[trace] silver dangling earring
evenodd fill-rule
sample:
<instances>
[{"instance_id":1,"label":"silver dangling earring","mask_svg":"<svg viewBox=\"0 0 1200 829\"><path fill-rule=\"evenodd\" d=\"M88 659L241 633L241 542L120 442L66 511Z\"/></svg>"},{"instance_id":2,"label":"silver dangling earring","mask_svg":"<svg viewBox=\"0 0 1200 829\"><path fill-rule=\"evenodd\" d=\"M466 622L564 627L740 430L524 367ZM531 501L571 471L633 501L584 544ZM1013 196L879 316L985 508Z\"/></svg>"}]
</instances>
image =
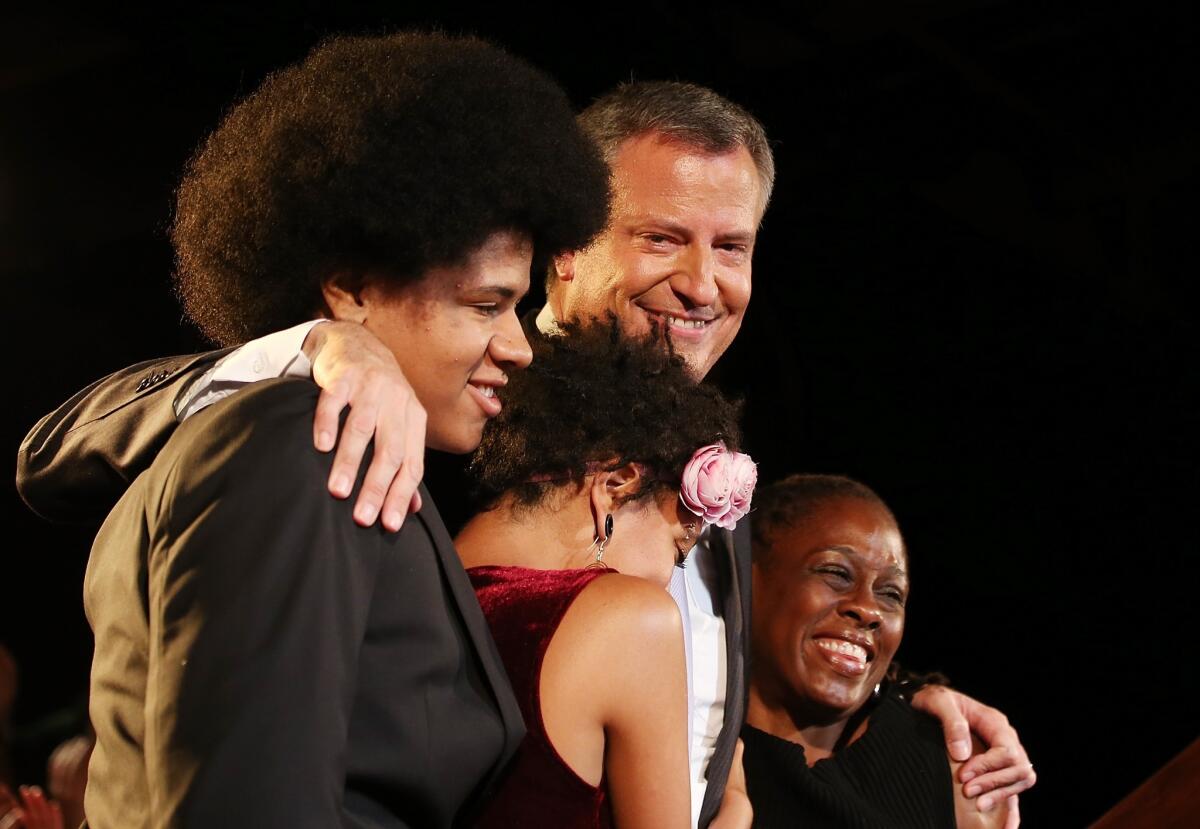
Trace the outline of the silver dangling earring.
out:
<instances>
[{"instance_id":1,"label":"silver dangling earring","mask_svg":"<svg viewBox=\"0 0 1200 829\"><path fill-rule=\"evenodd\" d=\"M691 550L694 545L692 543L692 538L696 526L695 521L684 526L687 531L683 540L683 549L677 549L677 554L676 567L683 568L685 567Z\"/></svg>"},{"instance_id":2,"label":"silver dangling earring","mask_svg":"<svg viewBox=\"0 0 1200 829\"><path fill-rule=\"evenodd\" d=\"M873 691L872 695L874 699L878 700L881 695L881 687L882 683L877 683Z\"/></svg>"},{"instance_id":3,"label":"silver dangling earring","mask_svg":"<svg viewBox=\"0 0 1200 829\"><path fill-rule=\"evenodd\" d=\"M613 532L613 518L611 514L607 514L604 522L605 538L602 539L597 536L589 550L595 548L596 552L595 561L587 566L590 568L598 567L607 569L607 565L604 564L603 559L604 552Z\"/></svg>"}]
</instances>

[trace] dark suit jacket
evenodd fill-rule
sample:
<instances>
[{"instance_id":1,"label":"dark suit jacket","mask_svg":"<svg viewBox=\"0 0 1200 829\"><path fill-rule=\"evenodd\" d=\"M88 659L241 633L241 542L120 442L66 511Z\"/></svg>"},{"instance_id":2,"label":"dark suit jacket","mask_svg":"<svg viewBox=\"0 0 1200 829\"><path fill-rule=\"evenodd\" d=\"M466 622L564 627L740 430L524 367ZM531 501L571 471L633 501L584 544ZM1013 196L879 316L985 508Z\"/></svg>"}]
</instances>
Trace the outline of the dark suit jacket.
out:
<instances>
[{"instance_id":1,"label":"dark suit jacket","mask_svg":"<svg viewBox=\"0 0 1200 829\"><path fill-rule=\"evenodd\" d=\"M173 405L176 395L227 352L220 351L143 363L118 372L82 390L54 412L43 418L25 438L18 457L17 486L29 506L45 517L57 520L78 521L107 513L132 478L148 465L177 425ZM706 826L719 807L737 739L744 721L748 672L750 601L750 543L749 520L741 521L734 532L722 531L713 534L714 553L725 565L725 595L718 598L723 606L728 654L727 714L708 772L708 786L699 825ZM527 332L536 331L535 310L521 320ZM324 494L324 483L315 488Z\"/></svg>"},{"instance_id":2,"label":"dark suit jacket","mask_svg":"<svg viewBox=\"0 0 1200 829\"><path fill-rule=\"evenodd\" d=\"M91 827L448 827L505 763L523 734L521 718L474 594L428 492L423 492L424 508L397 534L357 526L351 518L352 500L333 500L324 489L332 458L311 446L311 422L318 390L309 382L274 379L218 403L181 425L112 511L95 541L85 581L85 605L96 636L90 705L97 738L85 804Z\"/></svg>"},{"instance_id":3,"label":"dark suit jacket","mask_svg":"<svg viewBox=\"0 0 1200 829\"><path fill-rule=\"evenodd\" d=\"M178 424L173 406L176 395L232 349L149 361L127 367L87 386L40 420L27 435L18 452L16 485L28 506L41 516L53 521L82 522L102 520L136 476L149 467Z\"/></svg>"}]
</instances>

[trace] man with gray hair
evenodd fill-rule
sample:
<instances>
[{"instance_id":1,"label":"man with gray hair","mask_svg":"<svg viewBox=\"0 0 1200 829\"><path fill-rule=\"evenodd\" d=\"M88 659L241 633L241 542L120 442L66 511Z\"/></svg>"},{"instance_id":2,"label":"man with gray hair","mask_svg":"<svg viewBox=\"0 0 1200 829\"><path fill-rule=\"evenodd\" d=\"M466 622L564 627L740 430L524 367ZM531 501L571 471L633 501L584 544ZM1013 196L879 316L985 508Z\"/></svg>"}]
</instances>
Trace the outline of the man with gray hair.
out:
<instances>
[{"instance_id":1,"label":"man with gray hair","mask_svg":"<svg viewBox=\"0 0 1200 829\"><path fill-rule=\"evenodd\" d=\"M747 111L707 88L675 81L624 84L593 103L578 117L583 128L599 143L612 172L613 203L607 228L589 247L559 257L549 266L546 306L525 322L552 331L559 322L614 316L626 334L662 331L700 381L735 339L750 299L753 247L774 183L774 159L763 128ZM374 438L374 453L357 501L354 519L367 526L379 518L388 529L398 530L407 512L420 507L415 490L423 474L423 414L393 357L362 329L343 323L307 324L233 350L140 364L106 378L43 419L23 442L17 483L28 504L48 518L103 514L160 447L177 421L249 382L284 373L309 373L324 390L314 425L314 444L323 451L338 449L328 484L333 496L349 497L366 444ZM693 821L707 827L724 798L745 710L745 667L749 628L749 530L744 521L735 531L708 532L672 581L671 592L683 614L688 667ZM914 704L942 721L950 755L967 761L972 729L991 749L968 760L959 774L969 796L1010 797L1009 826L1016 826L1015 796L1036 779L1016 733L1001 713L948 689L928 688L915 695ZM349 404L350 411L337 441L339 413Z\"/></svg>"}]
</instances>

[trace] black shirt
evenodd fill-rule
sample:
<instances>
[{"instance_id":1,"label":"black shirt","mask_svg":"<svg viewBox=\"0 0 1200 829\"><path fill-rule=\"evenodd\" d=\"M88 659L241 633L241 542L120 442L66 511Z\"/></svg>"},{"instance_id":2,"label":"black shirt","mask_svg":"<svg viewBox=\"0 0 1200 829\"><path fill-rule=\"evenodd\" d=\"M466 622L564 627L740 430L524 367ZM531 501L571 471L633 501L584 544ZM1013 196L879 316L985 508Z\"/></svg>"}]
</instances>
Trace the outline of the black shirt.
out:
<instances>
[{"instance_id":1,"label":"black shirt","mask_svg":"<svg viewBox=\"0 0 1200 829\"><path fill-rule=\"evenodd\" d=\"M855 829L899 829L903 827L955 827L951 772L938 722L915 711L894 692L888 692L870 714L867 729L861 738L809 768L803 747L746 725L743 730L745 778L757 829L784 827Z\"/></svg>"}]
</instances>

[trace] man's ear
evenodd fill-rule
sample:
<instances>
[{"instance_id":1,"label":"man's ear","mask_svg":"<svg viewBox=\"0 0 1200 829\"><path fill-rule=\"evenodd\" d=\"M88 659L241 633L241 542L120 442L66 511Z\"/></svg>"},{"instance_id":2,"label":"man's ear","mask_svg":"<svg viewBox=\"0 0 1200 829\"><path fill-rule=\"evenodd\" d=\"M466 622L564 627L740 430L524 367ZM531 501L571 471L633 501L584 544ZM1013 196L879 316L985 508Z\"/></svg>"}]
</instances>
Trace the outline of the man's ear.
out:
<instances>
[{"instance_id":1,"label":"man's ear","mask_svg":"<svg viewBox=\"0 0 1200 829\"><path fill-rule=\"evenodd\" d=\"M574 280L575 270L575 251L570 251L556 256L552 259L547 277L546 286L547 301L546 308L551 311L555 320L560 320L564 318L563 297L567 284Z\"/></svg>"},{"instance_id":2,"label":"man's ear","mask_svg":"<svg viewBox=\"0 0 1200 829\"><path fill-rule=\"evenodd\" d=\"M334 274L324 279L322 283L322 293L326 309L332 319L355 322L361 324L367 320L367 309L362 300L361 292L344 287L345 280L341 279L339 274Z\"/></svg>"},{"instance_id":3,"label":"man's ear","mask_svg":"<svg viewBox=\"0 0 1200 829\"><path fill-rule=\"evenodd\" d=\"M593 477L589 493L597 538L606 539L607 535L604 529L606 516L615 512L637 494L645 483L645 473L640 465L631 462L615 470L596 473Z\"/></svg>"}]
</instances>

